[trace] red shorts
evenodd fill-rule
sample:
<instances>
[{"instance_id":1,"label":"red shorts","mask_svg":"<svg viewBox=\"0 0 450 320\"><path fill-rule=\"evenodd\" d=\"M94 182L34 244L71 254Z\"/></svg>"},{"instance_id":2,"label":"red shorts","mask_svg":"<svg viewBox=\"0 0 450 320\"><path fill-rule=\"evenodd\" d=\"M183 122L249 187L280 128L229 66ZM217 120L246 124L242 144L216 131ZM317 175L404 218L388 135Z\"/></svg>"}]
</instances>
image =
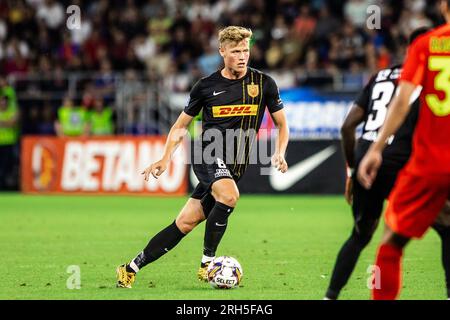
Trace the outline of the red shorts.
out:
<instances>
[{"instance_id":1,"label":"red shorts","mask_svg":"<svg viewBox=\"0 0 450 320\"><path fill-rule=\"evenodd\" d=\"M430 226L433 224L450 195L450 175L432 176L419 176L410 172L406 168L399 173L395 185L389 197L389 201L385 216L386 222L389 228L398 234L410 238L421 238Z\"/></svg>"}]
</instances>

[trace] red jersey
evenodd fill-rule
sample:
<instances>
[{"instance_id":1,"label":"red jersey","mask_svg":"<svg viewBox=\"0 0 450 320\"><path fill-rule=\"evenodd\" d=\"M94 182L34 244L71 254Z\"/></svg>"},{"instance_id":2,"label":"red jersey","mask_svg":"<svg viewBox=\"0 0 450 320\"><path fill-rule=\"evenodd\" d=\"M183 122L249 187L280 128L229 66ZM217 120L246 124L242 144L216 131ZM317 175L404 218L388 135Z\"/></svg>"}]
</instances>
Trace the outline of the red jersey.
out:
<instances>
[{"instance_id":1,"label":"red jersey","mask_svg":"<svg viewBox=\"0 0 450 320\"><path fill-rule=\"evenodd\" d=\"M415 40L409 48L400 81L407 81L423 87L420 98L421 107L413 139L413 150L408 166L409 171L419 175L430 174L450 174L450 24L446 24L427 33Z\"/></svg>"}]
</instances>

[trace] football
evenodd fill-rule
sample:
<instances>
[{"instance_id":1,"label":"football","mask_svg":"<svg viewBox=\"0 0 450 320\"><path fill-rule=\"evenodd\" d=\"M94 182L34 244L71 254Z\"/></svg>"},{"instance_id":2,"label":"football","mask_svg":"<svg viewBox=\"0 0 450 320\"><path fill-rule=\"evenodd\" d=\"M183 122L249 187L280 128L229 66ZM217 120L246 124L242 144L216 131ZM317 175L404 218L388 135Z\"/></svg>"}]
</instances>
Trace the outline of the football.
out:
<instances>
[{"instance_id":1,"label":"football","mask_svg":"<svg viewBox=\"0 0 450 320\"><path fill-rule=\"evenodd\" d=\"M209 264L207 272L208 277L208 281L213 288L222 289L231 289L239 286L242 279L243 274L243 270L239 262L235 258L227 256L218 256Z\"/></svg>"}]
</instances>

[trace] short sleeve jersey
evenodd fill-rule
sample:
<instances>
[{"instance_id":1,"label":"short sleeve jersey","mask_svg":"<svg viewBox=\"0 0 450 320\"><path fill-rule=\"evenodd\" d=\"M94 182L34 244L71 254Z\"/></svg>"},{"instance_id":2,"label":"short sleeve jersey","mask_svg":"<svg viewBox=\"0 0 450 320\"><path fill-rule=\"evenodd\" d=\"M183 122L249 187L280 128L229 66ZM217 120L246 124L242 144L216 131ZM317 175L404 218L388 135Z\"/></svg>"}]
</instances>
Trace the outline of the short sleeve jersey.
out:
<instances>
[{"instance_id":1,"label":"short sleeve jersey","mask_svg":"<svg viewBox=\"0 0 450 320\"><path fill-rule=\"evenodd\" d=\"M408 164L408 169L417 174L431 174L435 175L444 174L450 174L450 24L446 24L427 33L416 39L409 48L400 81L405 81L423 87L420 97L421 106L413 139L413 148L411 160Z\"/></svg>"}]
</instances>

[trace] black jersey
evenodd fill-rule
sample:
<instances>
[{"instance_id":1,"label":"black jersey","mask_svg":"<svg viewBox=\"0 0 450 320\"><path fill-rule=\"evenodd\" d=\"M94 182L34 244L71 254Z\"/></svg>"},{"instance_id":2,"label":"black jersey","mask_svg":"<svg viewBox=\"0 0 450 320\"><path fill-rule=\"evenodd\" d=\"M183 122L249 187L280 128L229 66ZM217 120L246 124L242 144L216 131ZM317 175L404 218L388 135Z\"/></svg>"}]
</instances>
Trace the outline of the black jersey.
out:
<instances>
[{"instance_id":1,"label":"black jersey","mask_svg":"<svg viewBox=\"0 0 450 320\"><path fill-rule=\"evenodd\" d=\"M214 129L219 130L223 136L224 145L223 149L225 154L223 159L235 176L240 177L248 166L248 157L257 136L245 134L251 130L257 133L260 127L266 108L271 113L281 110L283 106L276 83L270 76L256 69L248 68L245 76L240 79L231 80L222 76L220 70L198 81L190 92L190 100L184 111L187 115L196 116L202 110L202 148L204 149L213 142L205 138L207 130ZM227 130L237 132L234 136L228 135ZM228 147L233 145L233 151Z\"/></svg>"},{"instance_id":2,"label":"black jersey","mask_svg":"<svg viewBox=\"0 0 450 320\"><path fill-rule=\"evenodd\" d=\"M379 130L384 123L387 113L387 109L396 91L398 83L398 79L402 70L400 66L395 66L390 68L382 70L373 76L357 98L355 104L364 109L365 113L365 117L362 135L358 142L356 150L356 163L359 163L367 151L373 141L377 138ZM411 153L413 132L417 121L419 109L419 98L420 91L417 90L411 99L411 110L404 122L394 136L390 137L387 145L383 152L383 162L382 166L397 170L403 167L408 160Z\"/></svg>"}]
</instances>

